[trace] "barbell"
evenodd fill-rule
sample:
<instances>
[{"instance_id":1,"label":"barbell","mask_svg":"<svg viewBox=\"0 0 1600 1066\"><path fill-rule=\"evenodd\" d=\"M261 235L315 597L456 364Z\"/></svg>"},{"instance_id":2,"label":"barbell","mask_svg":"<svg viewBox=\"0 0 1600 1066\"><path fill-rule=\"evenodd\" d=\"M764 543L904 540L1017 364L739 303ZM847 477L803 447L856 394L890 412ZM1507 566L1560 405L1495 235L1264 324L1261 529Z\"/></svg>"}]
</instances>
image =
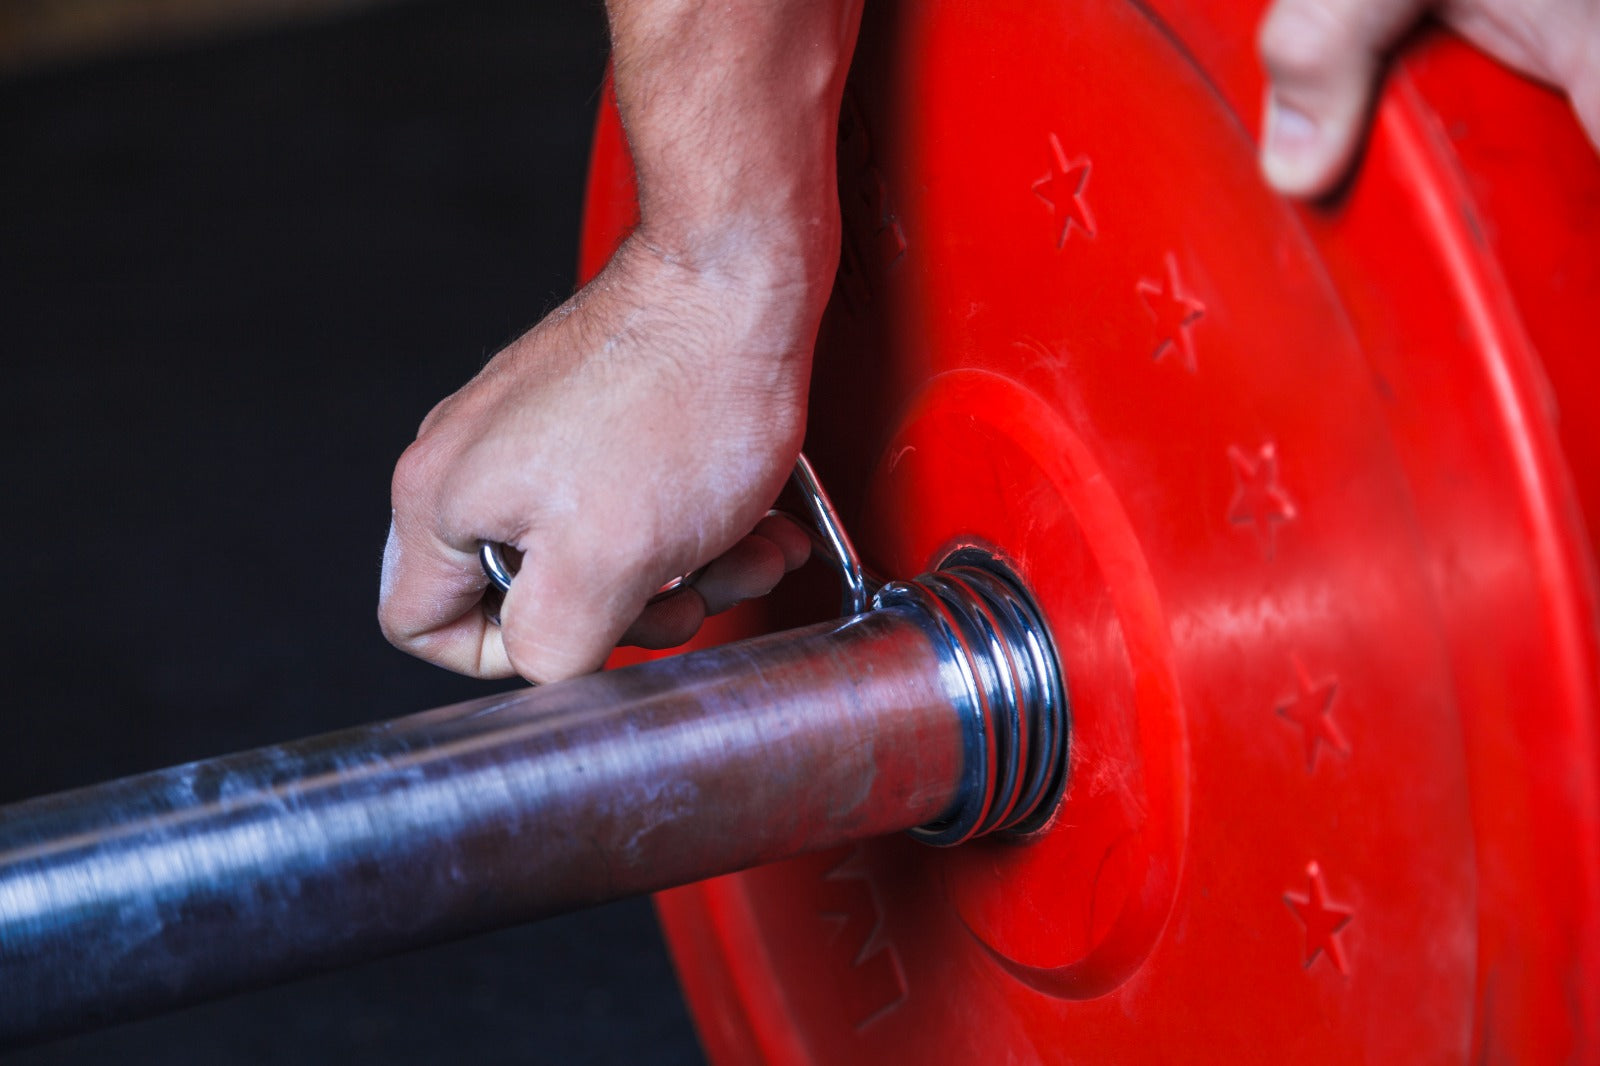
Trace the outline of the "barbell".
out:
<instances>
[{"instance_id":1,"label":"barbell","mask_svg":"<svg viewBox=\"0 0 1600 1066\"><path fill-rule=\"evenodd\" d=\"M155 775L3 811L0 966L38 986L5 1024L23 1035L143 1010L405 945L728 871L660 894L658 905L706 1051L715 1063L1590 1061L1600 1054L1600 678L1593 539L1600 517L1600 401L1590 317L1600 298L1600 166L1561 101L1437 34L1410 43L1389 79L1365 159L1333 202L1300 208L1270 195L1254 171L1256 3L1096 0L1007 7L932 0L869 6L841 121L839 168L845 235L839 283L818 344L809 450L875 572L908 576L862 616L797 631L804 591L744 607L701 638L770 637L340 736ZM631 171L613 110L598 125L582 263L592 276L633 222ZM931 849L897 829L958 837L990 824L1023 830ZM567 829L541 837L531 812L549 809Z\"/></svg>"}]
</instances>

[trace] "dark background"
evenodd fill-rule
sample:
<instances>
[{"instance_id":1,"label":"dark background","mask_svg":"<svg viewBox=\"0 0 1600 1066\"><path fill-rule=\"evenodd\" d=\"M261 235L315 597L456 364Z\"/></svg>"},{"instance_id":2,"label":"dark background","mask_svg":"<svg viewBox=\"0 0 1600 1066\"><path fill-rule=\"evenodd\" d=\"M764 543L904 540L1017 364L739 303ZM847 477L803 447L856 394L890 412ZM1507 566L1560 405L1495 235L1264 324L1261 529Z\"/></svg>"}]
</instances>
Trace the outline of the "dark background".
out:
<instances>
[{"instance_id":1,"label":"dark background","mask_svg":"<svg viewBox=\"0 0 1600 1066\"><path fill-rule=\"evenodd\" d=\"M332 21L105 59L0 80L0 574L5 608L0 726L0 802L456 701L490 691L395 653L376 631L374 610L391 466L427 410L571 290L582 178L606 44L599 0L429 0ZM29 1050L8 1063L700 1062L648 903L638 900Z\"/></svg>"}]
</instances>

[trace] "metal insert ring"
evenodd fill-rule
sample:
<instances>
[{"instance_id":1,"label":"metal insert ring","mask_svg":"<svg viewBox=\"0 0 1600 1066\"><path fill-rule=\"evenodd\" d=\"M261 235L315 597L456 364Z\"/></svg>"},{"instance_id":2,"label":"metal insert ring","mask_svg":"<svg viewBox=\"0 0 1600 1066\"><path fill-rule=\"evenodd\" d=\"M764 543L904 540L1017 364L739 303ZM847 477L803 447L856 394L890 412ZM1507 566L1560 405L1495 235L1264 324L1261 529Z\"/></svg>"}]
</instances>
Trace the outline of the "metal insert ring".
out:
<instances>
[{"instance_id":1,"label":"metal insert ring","mask_svg":"<svg viewBox=\"0 0 1600 1066\"><path fill-rule=\"evenodd\" d=\"M481 541L479 548L479 562L490 583L502 593L509 592L514 574L507 566L503 557L501 544L491 541Z\"/></svg>"}]
</instances>

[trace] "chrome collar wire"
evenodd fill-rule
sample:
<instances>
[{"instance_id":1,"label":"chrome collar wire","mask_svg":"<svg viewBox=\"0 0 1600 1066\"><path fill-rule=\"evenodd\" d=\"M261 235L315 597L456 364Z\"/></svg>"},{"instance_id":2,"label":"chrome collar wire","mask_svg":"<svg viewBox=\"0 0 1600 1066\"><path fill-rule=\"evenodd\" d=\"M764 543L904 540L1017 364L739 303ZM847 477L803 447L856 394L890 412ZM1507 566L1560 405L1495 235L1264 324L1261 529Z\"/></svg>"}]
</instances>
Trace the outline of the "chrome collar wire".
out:
<instances>
[{"instance_id":1,"label":"chrome collar wire","mask_svg":"<svg viewBox=\"0 0 1600 1066\"><path fill-rule=\"evenodd\" d=\"M790 480L805 502L814 526L813 544L838 573L842 586L841 614L856 615L868 610L872 595L883 582L870 580L863 567L859 555L838 514L808 458L802 453L798 458Z\"/></svg>"}]
</instances>

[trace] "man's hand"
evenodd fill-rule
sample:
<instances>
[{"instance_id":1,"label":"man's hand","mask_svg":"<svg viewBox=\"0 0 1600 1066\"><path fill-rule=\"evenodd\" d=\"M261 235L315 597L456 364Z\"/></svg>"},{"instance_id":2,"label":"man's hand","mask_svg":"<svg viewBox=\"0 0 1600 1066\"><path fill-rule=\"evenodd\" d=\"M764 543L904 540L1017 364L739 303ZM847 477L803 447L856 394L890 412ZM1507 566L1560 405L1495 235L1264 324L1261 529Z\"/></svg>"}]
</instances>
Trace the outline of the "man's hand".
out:
<instances>
[{"instance_id":1,"label":"man's hand","mask_svg":"<svg viewBox=\"0 0 1600 1066\"><path fill-rule=\"evenodd\" d=\"M671 646L692 636L705 614L767 591L810 549L804 534L781 520L762 521L800 450L813 323L805 319L806 301L759 278L764 265L686 269L633 240L580 295L491 361L482 374L433 410L395 471L393 522L385 555L379 617L392 641L408 651L462 673L550 680L593 670L622 637L647 646ZM503 542L523 551L522 569L500 609L501 626L492 625L479 605L486 584L476 558L480 538ZM716 558L694 587L643 611L661 583Z\"/></svg>"},{"instance_id":2,"label":"man's hand","mask_svg":"<svg viewBox=\"0 0 1600 1066\"><path fill-rule=\"evenodd\" d=\"M1269 183L1286 194L1309 197L1326 193L1340 181L1351 166L1367 124L1373 96L1389 49L1426 13L1433 12L1477 46L1511 67L1566 91L1591 140L1600 148L1600 2L1585 0L1276 0L1260 26L1259 47L1270 80L1263 134L1262 166Z\"/></svg>"},{"instance_id":3,"label":"man's hand","mask_svg":"<svg viewBox=\"0 0 1600 1066\"><path fill-rule=\"evenodd\" d=\"M686 641L706 614L765 592L809 554L807 537L784 519L763 519L791 471L803 439L811 350L837 265L839 234L834 145L839 104L859 14L854 0L800 3L741 0L715 5L659 0L611 0L615 92L638 174L641 224L597 279L487 365L481 374L431 412L394 472L392 528L385 554L378 616L388 638L405 651L466 674L551 681L595 670L619 640L659 647ZM483 539L521 550L521 570L492 625L481 607L486 581L476 558ZM710 563L693 587L647 608L647 600L666 580Z\"/></svg>"}]
</instances>

